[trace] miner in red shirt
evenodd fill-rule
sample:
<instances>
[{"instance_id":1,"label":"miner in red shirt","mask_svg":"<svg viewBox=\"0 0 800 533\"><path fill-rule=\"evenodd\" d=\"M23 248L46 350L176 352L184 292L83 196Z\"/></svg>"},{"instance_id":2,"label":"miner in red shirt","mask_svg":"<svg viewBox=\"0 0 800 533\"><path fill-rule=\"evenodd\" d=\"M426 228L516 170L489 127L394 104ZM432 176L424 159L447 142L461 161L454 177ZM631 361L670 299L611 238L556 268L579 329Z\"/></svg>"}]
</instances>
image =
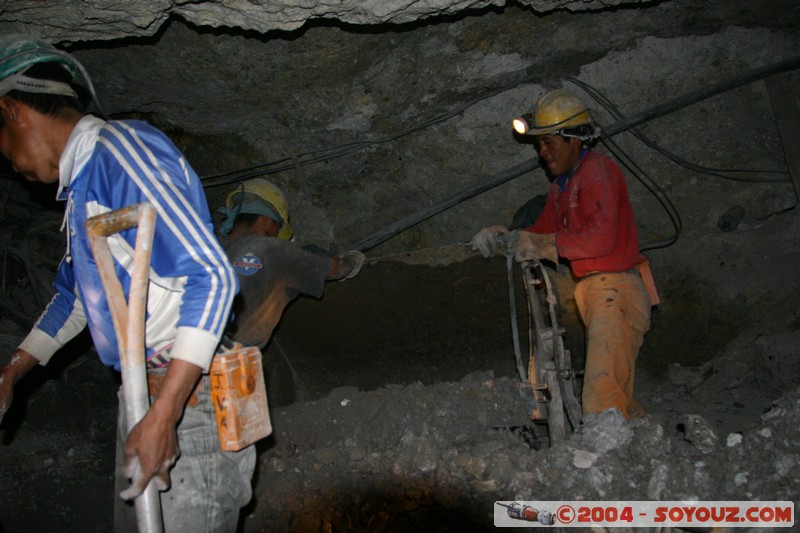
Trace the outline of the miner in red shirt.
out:
<instances>
[{"instance_id":1,"label":"miner in red shirt","mask_svg":"<svg viewBox=\"0 0 800 533\"><path fill-rule=\"evenodd\" d=\"M564 89L547 92L539 101L533 114L514 127L518 132L534 136L535 145L542 163L553 180L542 213L532 225L519 232L515 248L515 260L549 259L556 263L559 257L566 259L577 282L574 296L586 333L587 352L582 397L584 414L593 414L617 407L627 419L642 416L645 411L633 396L635 362L644 337L650 326L651 300L638 267L646 260L639 252L636 224L624 177L618 166L607 157L591 150L591 144L599 135L588 109L579 99ZM471 244L485 256L495 255L500 237L509 231L504 226L489 226L476 234Z\"/></svg>"}]
</instances>

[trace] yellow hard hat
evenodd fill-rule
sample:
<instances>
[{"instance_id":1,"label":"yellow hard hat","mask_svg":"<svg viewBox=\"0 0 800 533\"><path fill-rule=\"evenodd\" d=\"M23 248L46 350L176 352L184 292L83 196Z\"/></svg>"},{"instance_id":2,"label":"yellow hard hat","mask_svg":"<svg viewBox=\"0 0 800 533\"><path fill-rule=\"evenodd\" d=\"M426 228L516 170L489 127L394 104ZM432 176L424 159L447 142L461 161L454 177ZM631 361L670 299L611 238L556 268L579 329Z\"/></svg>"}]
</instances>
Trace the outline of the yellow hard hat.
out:
<instances>
[{"instance_id":1,"label":"yellow hard hat","mask_svg":"<svg viewBox=\"0 0 800 533\"><path fill-rule=\"evenodd\" d=\"M544 135L570 128L583 125L592 125L593 121L589 109L574 95L563 88L545 93L539 100L532 116L525 116L514 120L514 127L517 132L530 135Z\"/></svg>"},{"instance_id":2,"label":"yellow hard hat","mask_svg":"<svg viewBox=\"0 0 800 533\"><path fill-rule=\"evenodd\" d=\"M232 191L228 195L226 199L226 207L229 212L235 212L236 215L246 213L262 214L274 219L276 214L279 219L275 221L280 223L281 227L277 239L290 240L293 232L289 222L289 213L287 201L280 189L271 182L263 178L256 178L241 183ZM256 197L266 203L269 208L266 214L263 209L250 206L246 199L248 194ZM274 213L267 214L270 210Z\"/></svg>"}]
</instances>

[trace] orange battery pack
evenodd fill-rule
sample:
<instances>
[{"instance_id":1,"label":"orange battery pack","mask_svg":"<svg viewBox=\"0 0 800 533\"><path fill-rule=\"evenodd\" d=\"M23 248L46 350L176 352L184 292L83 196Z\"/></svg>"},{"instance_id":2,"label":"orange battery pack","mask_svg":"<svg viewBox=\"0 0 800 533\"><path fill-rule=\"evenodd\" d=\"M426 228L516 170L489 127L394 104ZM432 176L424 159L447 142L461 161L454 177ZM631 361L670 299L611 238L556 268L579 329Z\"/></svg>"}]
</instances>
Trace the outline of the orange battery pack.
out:
<instances>
[{"instance_id":1,"label":"orange battery pack","mask_svg":"<svg viewBox=\"0 0 800 533\"><path fill-rule=\"evenodd\" d=\"M209 371L212 397L214 403L221 447L225 451L237 451L271 434L272 428L270 419L260 350L256 347L243 347L237 343L232 351L216 354Z\"/></svg>"},{"instance_id":2,"label":"orange battery pack","mask_svg":"<svg viewBox=\"0 0 800 533\"><path fill-rule=\"evenodd\" d=\"M637 265L641 277L647 290L651 302L651 306L656 306L660 304L661 300L656 288L650 267L649 261L645 260Z\"/></svg>"}]
</instances>

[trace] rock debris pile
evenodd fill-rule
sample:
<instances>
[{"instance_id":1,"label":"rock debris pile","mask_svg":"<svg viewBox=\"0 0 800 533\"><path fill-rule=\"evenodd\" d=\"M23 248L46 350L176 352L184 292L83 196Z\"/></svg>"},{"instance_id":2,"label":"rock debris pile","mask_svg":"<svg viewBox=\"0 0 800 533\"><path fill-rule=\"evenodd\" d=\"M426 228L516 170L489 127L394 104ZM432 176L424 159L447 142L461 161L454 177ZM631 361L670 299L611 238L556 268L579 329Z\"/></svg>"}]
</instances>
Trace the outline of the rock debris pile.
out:
<instances>
[{"instance_id":1,"label":"rock debris pile","mask_svg":"<svg viewBox=\"0 0 800 533\"><path fill-rule=\"evenodd\" d=\"M796 500L800 483L800 389L790 390L738 431L727 433L711 412L686 412L687 407L702 408L679 386L667 383L652 391L654 397L675 406L672 412L655 412L629 423L615 410L592 416L564 442L548 448L544 429L530 425L518 382L508 378L496 378L490 373L474 373L462 381L431 386L413 385L362 392L349 388L337 389L326 399L283 407L272 413L276 434L269 448L260 454L256 500L246 521L245 531L475 531L484 531L493 526L494 501L603 500Z\"/></svg>"}]
</instances>

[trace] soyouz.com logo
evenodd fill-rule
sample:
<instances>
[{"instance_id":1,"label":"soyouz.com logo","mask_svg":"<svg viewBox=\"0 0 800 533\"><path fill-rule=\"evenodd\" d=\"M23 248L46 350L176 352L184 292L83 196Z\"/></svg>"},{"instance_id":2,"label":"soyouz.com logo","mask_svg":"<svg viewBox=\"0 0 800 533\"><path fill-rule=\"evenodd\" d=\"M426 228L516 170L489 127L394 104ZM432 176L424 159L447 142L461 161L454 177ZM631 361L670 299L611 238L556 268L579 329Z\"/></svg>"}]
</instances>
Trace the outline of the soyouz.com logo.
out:
<instances>
[{"instance_id":1,"label":"soyouz.com logo","mask_svg":"<svg viewBox=\"0 0 800 533\"><path fill-rule=\"evenodd\" d=\"M609 527L757 527L791 527L795 526L794 503L790 501L496 501L494 507L494 526L499 527L588 527L592 526Z\"/></svg>"}]
</instances>

